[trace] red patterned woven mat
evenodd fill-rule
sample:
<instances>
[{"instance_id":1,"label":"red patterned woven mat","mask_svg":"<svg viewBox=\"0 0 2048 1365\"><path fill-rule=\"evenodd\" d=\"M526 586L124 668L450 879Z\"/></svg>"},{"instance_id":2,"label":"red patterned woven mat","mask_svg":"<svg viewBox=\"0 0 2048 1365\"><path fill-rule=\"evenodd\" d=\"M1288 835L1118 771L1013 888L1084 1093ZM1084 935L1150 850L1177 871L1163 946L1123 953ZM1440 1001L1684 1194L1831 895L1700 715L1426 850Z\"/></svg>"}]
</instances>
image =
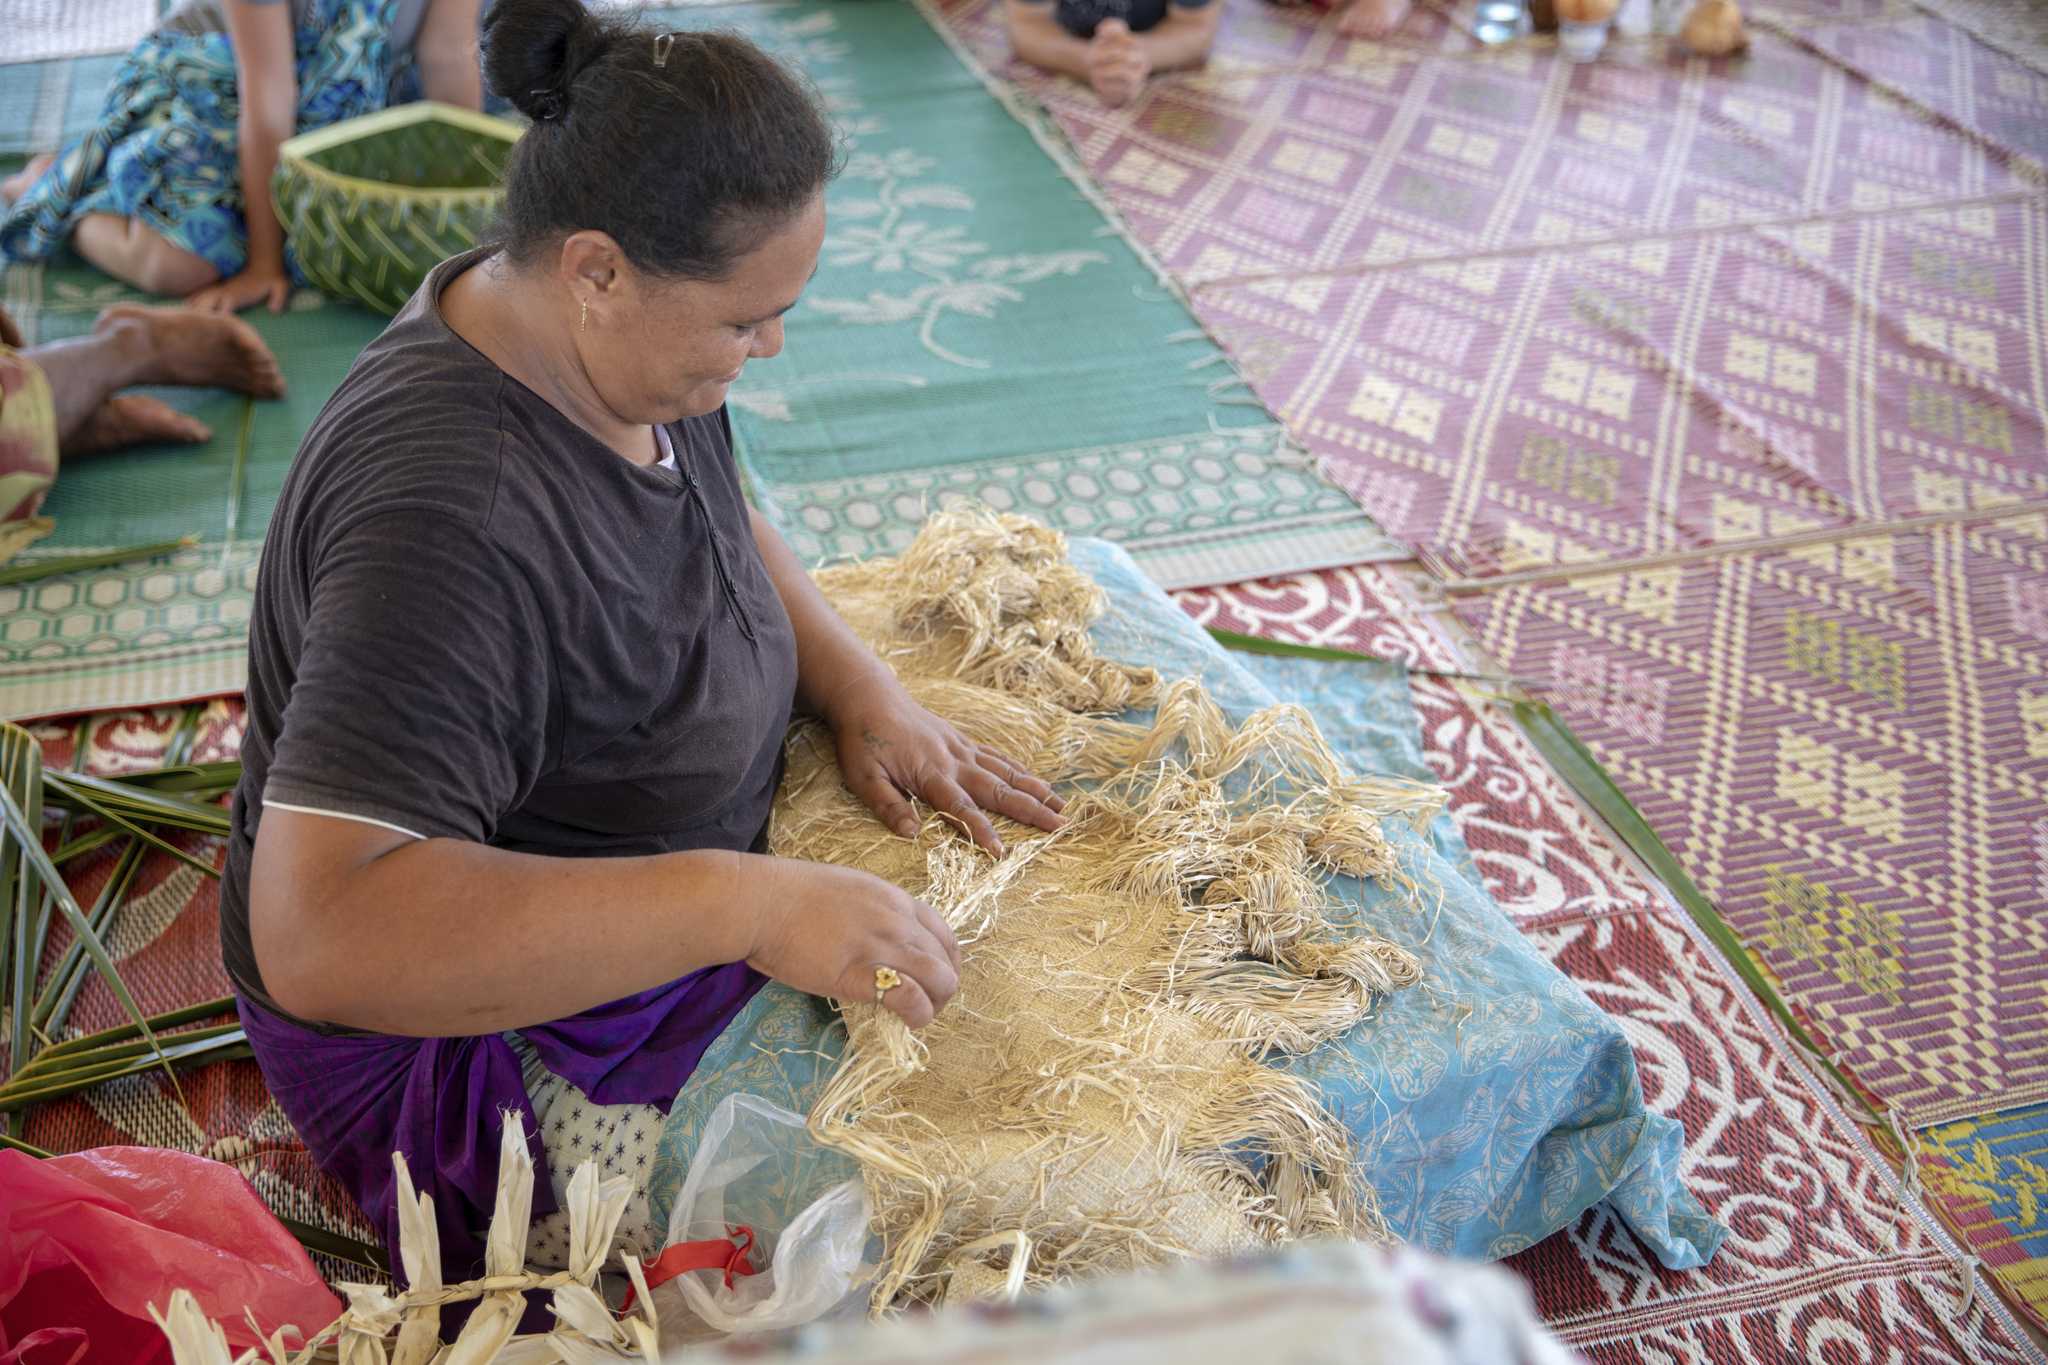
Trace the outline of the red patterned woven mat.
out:
<instances>
[{"instance_id":1,"label":"red patterned woven mat","mask_svg":"<svg viewBox=\"0 0 2048 1365\"><path fill-rule=\"evenodd\" d=\"M2021 1361L2029 1358L1984 1297L1961 1313L1958 1273L1938 1236L1898 1202L1896 1185L1867 1144L1792 1062L1780 1037L1681 918L1669 911L1499 712L1443 681L1417 675L1413 688L1427 756L1451 790L1451 809L1490 890L1535 942L1629 1029L1651 1108L1687 1125L1686 1182L1735 1232L1713 1265L1699 1272L1665 1272L1618 1222L1596 1212L1510 1262L1529 1278L1547 1320L1597 1361L1820 1359L1822 1342L1853 1343L1854 1359ZM144 1076L32 1112L25 1137L54 1151L125 1142L169 1146L234 1162L278 1212L364 1240L375 1236L343 1192L321 1176L264 1089L253 1062L181 1072L182 1100L160 1076ZM1391 571L1344 571L1180 597L1204 624L1446 667L1455 658ZM227 992L218 954L216 884L166 859L145 866L138 896L111 944L145 1010L161 1010ZM93 719L87 770L106 773L156 766L179 717L169 709ZM239 703L209 707L195 758L227 757L239 742ZM82 996L73 1021L82 1030L118 1023L118 1006L96 983ZM38 727L51 765L69 764L73 728L65 724ZM80 868L72 888L87 896L105 869ZM192 840L189 851L219 856L218 841Z\"/></svg>"},{"instance_id":2,"label":"red patterned woven mat","mask_svg":"<svg viewBox=\"0 0 2048 1365\"><path fill-rule=\"evenodd\" d=\"M1529 1279L1543 1317L1579 1349L1600 1362L1884 1360L1900 1362L2037 1359L1991 1295L1966 1291L1952 1245L1909 1198L1860 1128L1797 1061L1779 1029L1692 924L1650 888L1601 825L1586 815L1503 710L1444 678L1410 677L1426 758L1450 792L1449 809L1491 893L1535 944L1622 1025L1634 1046L1649 1108L1685 1124L1684 1182L1732 1233L1711 1265L1691 1272L1664 1271L1618 1220L1600 1210L1507 1262ZM1414 567L1377 566L1174 595L1195 620L1212 628L1408 661L1412 667L1454 671L1462 665L1445 631L1456 623L1406 588Z\"/></svg>"},{"instance_id":3,"label":"red patterned woven mat","mask_svg":"<svg viewBox=\"0 0 2048 1365\"><path fill-rule=\"evenodd\" d=\"M378 1235L339 1184L318 1172L309 1153L269 1094L254 1061L236 1061L179 1071L175 1085L157 1071L125 1079L29 1111L22 1138L48 1151L67 1152L108 1145L155 1146L196 1153L236 1165L275 1213L364 1242L377 1243ZM145 1013L161 1013L232 994L219 949L218 881L166 855L152 852L142 863L126 904L107 936L107 946L133 996ZM181 707L30 724L50 769L69 769L82 722L87 744L86 773L105 775L159 767L184 714ZM197 763L233 758L239 753L244 711L239 699L210 702L204 710L190 758ZM94 975L78 995L64 1033L72 1037L128 1021L109 990ZM90 905L110 873L119 845L81 857L66 868L67 884L82 905ZM171 836L190 854L219 866L225 843L208 835ZM41 970L49 973L72 940L68 930L59 924L46 947ZM371 1271L317 1258L330 1278L371 1279Z\"/></svg>"}]
</instances>

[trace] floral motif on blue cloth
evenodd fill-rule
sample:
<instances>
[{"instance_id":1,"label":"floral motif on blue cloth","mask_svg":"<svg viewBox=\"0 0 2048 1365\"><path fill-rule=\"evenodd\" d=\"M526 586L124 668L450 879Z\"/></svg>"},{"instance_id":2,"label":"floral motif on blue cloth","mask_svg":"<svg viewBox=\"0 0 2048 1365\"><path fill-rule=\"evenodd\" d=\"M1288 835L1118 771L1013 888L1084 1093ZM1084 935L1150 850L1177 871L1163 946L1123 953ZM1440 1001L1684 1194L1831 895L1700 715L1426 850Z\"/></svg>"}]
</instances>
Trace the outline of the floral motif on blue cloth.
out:
<instances>
[{"instance_id":1,"label":"floral motif on blue cloth","mask_svg":"<svg viewBox=\"0 0 2048 1365\"><path fill-rule=\"evenodd\" d=\"M105 213L135 218L176 246L209 262L225 277L240 271L248 256L238 156L237 72L228 34L159 31L143 39L117 68L98 122L68 149L0 221L0 257L21 261L45 261L62 246L85 213ZM302 133L384 108L390 67L390 23L396 0L319 0L310 21L294 34L299 100L295 130ZM305 282L287 242L286 261L295 282Z\"/></svg>"}]
</instances>

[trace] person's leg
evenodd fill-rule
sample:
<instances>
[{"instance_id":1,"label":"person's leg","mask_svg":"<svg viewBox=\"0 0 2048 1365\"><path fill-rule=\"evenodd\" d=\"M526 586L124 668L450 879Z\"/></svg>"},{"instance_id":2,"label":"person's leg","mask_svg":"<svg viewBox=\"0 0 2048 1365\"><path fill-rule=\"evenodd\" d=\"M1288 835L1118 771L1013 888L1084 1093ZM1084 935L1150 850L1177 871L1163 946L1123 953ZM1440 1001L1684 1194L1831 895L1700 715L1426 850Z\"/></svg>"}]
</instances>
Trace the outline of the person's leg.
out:
<instances>
[{"instance_id":1,"label":"person's leg","mask_svg":"<svg viewBox=\"0 0 2048 1365\"><path fill-rule=\"evenodd\" d=\"M238 318L181 310L122 305L104 311L89 335L33 348L25 353L41 368L51 388L61 449L68 458L145 440L204 441L210 429L155 399L137 396L113 398L119 390L139 384L218 386L264 398L282 397L287 386L274 357L255 330Z\"/></svg>"},{"instance_id":2,"label":"person's leg","mask_svg":"<svg viewBox=\"0 0 2048 1365\"><path fill-rule=\"evenodd\" d=\"M55 154L44 153L30 159L24 168L15 174L0 180L0 204L10 205L19 200L55 161Z\"/></svg>"},{"instance_id":3,"label":"person's leg","mask_svg":"<svg viewBox=\"0 0 2048 1365\"><path fill-rule=\"evenodd\" d=\"M1351 0L1337 20L1338 31L1346 36L1377 40L1385 37L1398 28L1411 11L1411 0Z\"/></svg>"},{"instance_id":4,"label":"person's leg","mask_svg":"<svg viewBox=\"0 0 2048 1365\"><path fill-rule=\"evenodd\" d=\"M221 279L219 271L202 258L176 246L135 219L107 213L89 213L80 218L69 239L74 250L88 262L117 279L153 294L181 298Z\"/></svg>"}]
</instances>

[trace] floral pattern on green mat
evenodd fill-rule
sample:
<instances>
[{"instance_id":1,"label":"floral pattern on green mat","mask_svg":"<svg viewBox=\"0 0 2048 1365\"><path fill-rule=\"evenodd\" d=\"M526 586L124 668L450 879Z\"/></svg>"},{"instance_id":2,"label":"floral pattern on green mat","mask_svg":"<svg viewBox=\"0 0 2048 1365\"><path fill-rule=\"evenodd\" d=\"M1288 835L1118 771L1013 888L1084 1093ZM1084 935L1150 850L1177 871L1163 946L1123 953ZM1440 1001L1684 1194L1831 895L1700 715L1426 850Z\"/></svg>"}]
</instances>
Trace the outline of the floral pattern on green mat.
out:
<instances>
[{"instance_id":1,"label":"floral pattern on green mat","mask_svg":"<svg viewBox=\"0 0 2048 1365\"><path fill-rule=\"evenodd\" d=\"M1044 149L906 0L873 0L865 5L742 5L660 12L663 24L734 28L805 67L827 97L848 148L844 171L828 191L829 227L816 280L788 319L785 353L753 364L730 399L743 460L756 494L806 560L894 551L909 542L925 509L965 497L1032 514L1066 531L1118 540L1166 582L1212 582L1404 555L1307 456L1290 450L1192 317Z\"/></svg>"},{"instance_id":2,"label":"floral pattern on green mat","mask_svg":"<svg viewBox=\"0 0 2048 1365\"><path fill-rule=\"evenodd\" d=\"M662 12L658 23L737 28L810 71L846 137L848 166L829 193L831 232L815 285L790 317L787 353L753 366L732 404L744 464L756 495L807 558L887 552L907 543L923 510L967 495L1030 512L1065 530L1119 540L1164 584L1217 582L1404 555L1310 460L1285 444L1190 315L906 0L874 0L861 6L742 4ZM235 562L253 554L302 433L383 319L303 291L284 316L247 315L276 350L294 387L286 401L256 404L240 484L234 474L244 400L212 390L155 391L215 428L214 440L196 448L147 447L84 460L65 470L44 509L59 521L44 554L198 537L211 545L189 557L54 578L0 643L0 716L153 704L240 689L247 596L197 590L233 525ZM142 297L75 263L6 268L4 301L33 342L80 334L106 305ZM47 109L53 128L70 117L45 73L0 67L0 102ZM168 581L169 597L143 599L136 584Z\"/></svg>"}]
</instances>

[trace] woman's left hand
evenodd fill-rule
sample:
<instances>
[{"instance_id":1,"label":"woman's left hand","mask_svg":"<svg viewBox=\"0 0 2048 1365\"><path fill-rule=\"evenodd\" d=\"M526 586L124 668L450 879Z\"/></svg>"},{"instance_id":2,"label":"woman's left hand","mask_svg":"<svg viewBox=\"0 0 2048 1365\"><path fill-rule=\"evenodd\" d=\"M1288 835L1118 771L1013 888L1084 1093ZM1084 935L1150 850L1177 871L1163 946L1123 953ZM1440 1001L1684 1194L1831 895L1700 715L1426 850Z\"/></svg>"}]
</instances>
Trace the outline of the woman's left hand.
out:
<instances>
[{"instance_id":1,"label":"woman's left hand","mask_svg":"<svg viewBox=\"0 0 2048 1365\"><path fill-rule=\"evenodd\" d=\"M293 290L282 262L258 264L253 261L236 275L195 292L185 300L187 307L217 313L234 313L258 304L266 304L273 314L282 314Z\"/></svg>"},{"instance_id":2,"label":"woman's left hand","mask_svg":"<svg viewBox=\"0 0 2048 1365\"><path fill-rule=\"evenodd\" d=\"M826 717L834 729L843 781L883 822L905 838L915 837L920 823L908 797L915 797L962 826L980 847L999 855L1003 846L985 812L992 811L1048 832L1061 828L1063 802L1047 784L998 751L974 743L947 722L916 703L893 677L878 675L848 686L835 697Z\"/></svg>"}]
</instances>

